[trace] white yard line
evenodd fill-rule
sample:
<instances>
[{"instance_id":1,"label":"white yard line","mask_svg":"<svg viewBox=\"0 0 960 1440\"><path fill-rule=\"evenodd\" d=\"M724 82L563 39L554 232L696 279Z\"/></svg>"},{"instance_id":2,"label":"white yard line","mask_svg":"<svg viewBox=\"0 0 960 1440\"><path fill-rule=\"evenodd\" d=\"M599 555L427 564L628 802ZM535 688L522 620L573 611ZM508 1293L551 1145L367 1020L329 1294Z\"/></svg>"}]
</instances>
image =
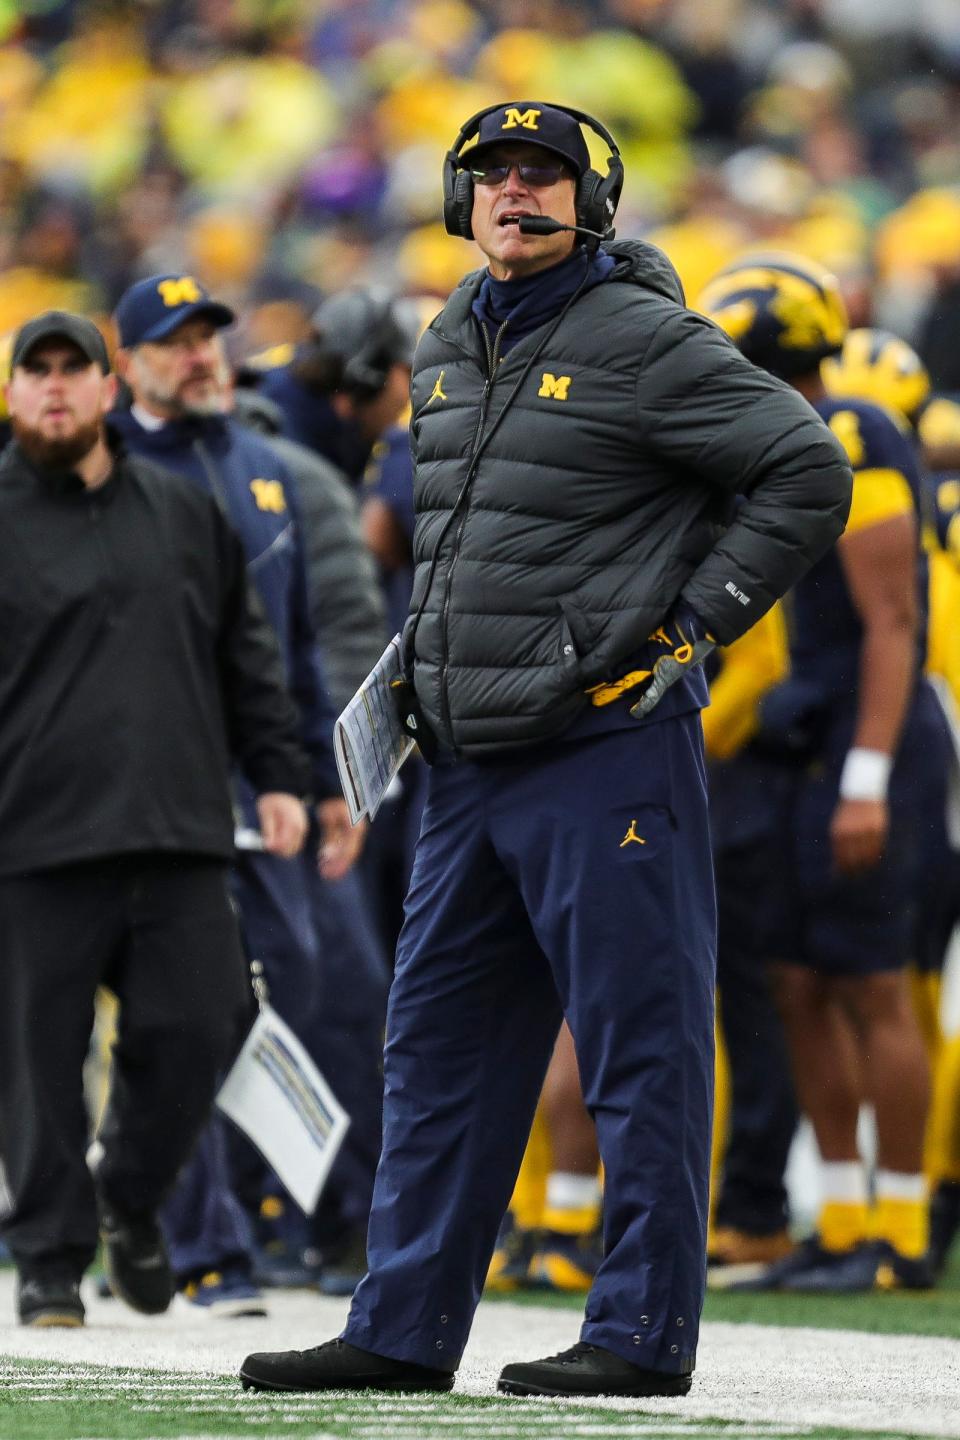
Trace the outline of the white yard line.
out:
<instances>
[{"instance_id":1,"label":"white yard line","mask_svg":"<svg viewBox=\"0 0 960 1440\"><path fill-rule=\"evenodd\" d=\"M833 1426L960 1438L960 1341L936 1338L713 1323L703 1325L694 1388L683 1400L582 1402L614 1411L631 1410L658 1412L669 1424L708 1417L791 1426ZM339 1333L348 1303L301 1292L271 1292L268 1320L217 1320L188 1313L178 1302L167 1315L149 1320L119 1304L87 1294L88 1324L82 1331L36 1331L0 1323L0 1357L19 1357L167 1372L173 1389L177 1376L232 1375L248 1350L304 1348ZM567 1346L577 1338L578 1320L574 1311L497 1302L481 1306L456 1385L459 1394L493 1396L498 1369L510 1360L534 1358ZM12 1274L0 1272L0 1322L14 1313ZM298 1410L307 1397L291 1397L290 1410ZM551 1402L516 1402L520 1406L550 1407ZM434 1418L443 1401L426 1401ZM413 1397L402 1404L409 1413L418 1403Z\"/></svg>"}]
</instances>

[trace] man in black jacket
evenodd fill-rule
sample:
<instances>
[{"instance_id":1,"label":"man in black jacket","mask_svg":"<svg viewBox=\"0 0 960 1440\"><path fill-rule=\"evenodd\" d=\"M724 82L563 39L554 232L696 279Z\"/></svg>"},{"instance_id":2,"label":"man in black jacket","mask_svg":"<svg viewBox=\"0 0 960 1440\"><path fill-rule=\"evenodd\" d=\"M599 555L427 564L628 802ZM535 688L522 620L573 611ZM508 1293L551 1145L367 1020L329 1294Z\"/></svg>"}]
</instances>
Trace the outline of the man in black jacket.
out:
<instances>
[{"instance_id":1,"label":"man in black jacket","mask_svg":"<svg viewBox=\"0 0 960 1440\"><path fill-rule=\"evenodd\" d=\"M0 1014L0 1142L13 1204L2 1229L18 1269L20 1322L41 1326L83 1324L79 1281L95 1254L99 1219L113 1291L146 1314L163 1311L172 1296L172 1278L154 1216L209 1113L216 1082L241 1037L249 996L244 959L226 887L234 834L228 769L234 757L254 787L266 847L292 857L304 843L309 766L296 741L297 716L284 688L277 644L248 588L242 547L213 500L188 483L124 454L108 437L103 421L116 396L103 338L91 322L64 312L47 312L25 325L14 339L8 401L14 440L0 459L0 961L5 1001ZM99 1137L104 1151L93 1181L84 1159L88 1138L81 1079L99 983L113 988L121 1004L110 1105Z\"/></svg>"},{"instance_id":2,"label":"man in black jacket","mask_svg":"<svg viewBox=\"0 0 960 1440\"><path fill-rule=\"evenodd\" d=\"M408 671L407 725L437 750L389 1003L383 1146L368 1235L369 1273L357 1290L343 1338L307 1351L248 1356L240 1374L259 1388L450 1389L469 1330L562 1014L569 1023L605 1169L604 1257L587 1301L581 1341L557 1357L505 1367L498 1388L512 1394L683 1395L690 1387L703 1294L713 1067L714 900L699 708L707 701L700 660L744 632L839 535L849 506L851 476L840 446L799 396L746 362L715 326L686 310L674 269L653 246L606 243L623 175L613 138L606 177L591 169L578 113L533 101L496 106L467 121L445 162L445 219L449 230L477 239L490 265L462 282L419 343L412 381L416 524L413 612L404 632Z\"/></svg>"}]
</instances>

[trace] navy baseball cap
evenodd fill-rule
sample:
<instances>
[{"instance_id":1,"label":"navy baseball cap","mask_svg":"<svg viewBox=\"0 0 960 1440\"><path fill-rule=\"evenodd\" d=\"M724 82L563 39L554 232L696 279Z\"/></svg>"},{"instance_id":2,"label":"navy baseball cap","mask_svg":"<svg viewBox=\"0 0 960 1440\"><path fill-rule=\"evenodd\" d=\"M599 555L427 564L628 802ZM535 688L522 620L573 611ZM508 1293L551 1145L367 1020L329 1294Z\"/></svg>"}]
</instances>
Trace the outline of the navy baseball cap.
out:
<instances>
[{"instance_id":1,"label":"navy baseball cap","mask_svg":"<svg viewBox=\"0 0 960 1440\"><path fill-rule=\"evenodd\" d=\"M522 142L539 146L565 160L579 177L590 167L589 151L578 122L566 112L543 102L515 101L503 105L483 116L480 122L477 143L462 153L459 163L468 169L478 153L498 144Z\"/></svg>"},{"instance_id":2,"label":"navy baseball cap","mask_svg":"<svg viewBox=\"0 0 960 1440\"><path fill-rule=\"evenodd\" d=\"M121 297L115 313L120 345L125 348L164 339L186 321L203 316L220 328L234 323L236 316L228 307L212 299L202 285L191 275L154 275L132 285Z\"/></svg>"},{"instance_id":3,"label":"navy baseball cap","mask_svg":"<svg viewBox=\"0 0 960 1440\"><path fill-rule=\"evenodd\" d=\"M16 333L12 342L10 363L11 370L25 363L30 353L40 342L54 338L67 340L79 349L91 364L97 364L106 375L109 371L110 365L106 343L100 331L93 322L85 317L69 312L49 309L24 324Z\"/></svg>"}]
</instances>

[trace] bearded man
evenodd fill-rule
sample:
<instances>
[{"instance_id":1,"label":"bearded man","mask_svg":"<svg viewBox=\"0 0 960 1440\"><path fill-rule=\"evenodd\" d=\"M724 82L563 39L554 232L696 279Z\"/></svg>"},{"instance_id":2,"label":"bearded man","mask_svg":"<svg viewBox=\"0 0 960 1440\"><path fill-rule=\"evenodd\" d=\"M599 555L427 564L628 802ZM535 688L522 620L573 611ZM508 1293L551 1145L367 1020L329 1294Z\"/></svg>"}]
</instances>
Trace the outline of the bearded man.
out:
<instances>
[{"instance_id":1,"label":"bearded man","mask_svg":"<svg viewBox=\"0 0 960 1440\"><path fill-rule=\"evenodd\" d=\"M238 1044L250 1006L246 967L227 883L234 848L230 774L236 765L252 787L265 848L292 857L304 843L310 767L297 739L298 717L286 691L278 644L247 584L244 549L213 499L193 484L127 455L104 425L117 393L103 337L90 320L54 310L27 322L14 338L7 401L14 439L0 458L0 980L0 1145L13 1204L1 1228L17 1267L19 1320L24 1325L78 1327L85 1321L79 1285L103 1234L107 1273L114 1292L144 1314L164 1311L173 1295L173 1277L155 1216L207 1120L219 1076ZM93 1177L86 1162L89 1134L81 1080L99 984L113 989L121 1005L109 1106L100 1133L102 1158Z\"/></svg>"}]
</instances>

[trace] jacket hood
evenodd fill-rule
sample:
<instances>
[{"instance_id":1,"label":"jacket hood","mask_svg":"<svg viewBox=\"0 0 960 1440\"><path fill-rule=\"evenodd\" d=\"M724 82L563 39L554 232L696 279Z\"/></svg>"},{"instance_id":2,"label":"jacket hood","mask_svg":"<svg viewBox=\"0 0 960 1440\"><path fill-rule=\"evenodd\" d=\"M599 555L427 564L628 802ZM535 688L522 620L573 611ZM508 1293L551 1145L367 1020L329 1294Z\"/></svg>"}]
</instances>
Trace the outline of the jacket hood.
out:
<instances>
[{"instance_id":1,"label":"jacket hood","mask_svg":"<svg viewBox=\"0 0 960 1440\"><path fill-rule=\"evenodd\" d=\"M681 305L685 304L684 291L679 277L673 265L664 252L651 243L640 240L624 240L607 243L602 248L617 261L617 268L609 278L610 282L625 280L643 286Z\"/></svg>"}]
</instances>

